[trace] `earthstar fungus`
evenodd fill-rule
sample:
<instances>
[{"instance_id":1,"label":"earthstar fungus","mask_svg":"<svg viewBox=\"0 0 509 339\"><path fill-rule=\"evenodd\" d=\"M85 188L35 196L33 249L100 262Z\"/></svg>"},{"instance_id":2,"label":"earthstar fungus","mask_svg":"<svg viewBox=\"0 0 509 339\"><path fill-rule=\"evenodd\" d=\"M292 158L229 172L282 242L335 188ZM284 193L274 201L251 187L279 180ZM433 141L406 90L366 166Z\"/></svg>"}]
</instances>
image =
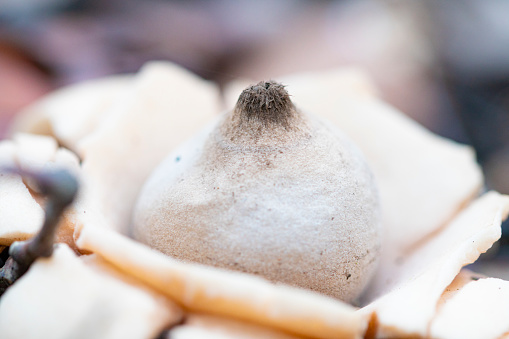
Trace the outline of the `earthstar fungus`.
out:
<instances>
[{"instance_id":1,"label":"earthstar fungus","mask_svg":"<svg viewBox=\"0 0 509 339\"><path fill-rule=\"evenodd\" d=\"M178 259L255 274L271 280L316 291L350 302L359 295L368 282L376 267L380 244L379 202L373 177L360 151L337 129L312 115L299 111L292 102L283 85L273 81L269 81L250 86L241 93L234 109L173 153L155 170L142 190L134 214L134 235L136 239L162 252Z\"/></svg>"},{"instance_id":2,"label":"earthstar fungus","mask_svg":"<svg viewBox=\"0 0 509 339\"><path fill-rule=\"evenodd\" d=\"M210 150L259 159L240 175L251 174L268 166L265 157L274 153L290 158L291 148L310 147L319 122L306 112L317 114L341 129L362 150L377 182L382 207L383 241L379 266L368 288L362 294L361 309L324 295L282 284L274 284L255 276L176 260L127 237L135 201L151 170L180 143L190 137L217 116L219 94L216 86L170 63L151 62L137 74L120 82L110 78L69 87L50 95L28 108L13 129L26 133L0 143L1 164L17 163L22 168L63 166L79 176L84 192L64 215L64 234L51 257L39 259L0 299L0 333L7 338L68 338L78 331L85 337L115 338L129 336L152 338L166 328L172 338L199 331L204 336L216 336L220 333L234 338L256 330L251 324L263 327L263 338L291 337L330 338L439 337L445 339L483 333L482 338L498 339L509 330L509 324L504 317L483 320L477 314L504 313L509 303L509 286L502 280L481 278L458 288L461 267L473 262L500 237L500 222L509 214L509 197L492 192L477 197L484 181L472 149L434 135L377 98L373 85L360 70L344 68L283 77L296 107L306 113L294 136L283 138L280 148L263 145L263 123L257 133L240 134L235 143L224 135L229 128L205 130L198 138L209 143L208 150L194 140L177 150L167 161L173 163L172 168L191 163ZM42 204L29 182L0 176L0 245L9 246L16 240L26 240L37 233L43 218ZM183 189L205 197L213 191L220 206L231 192L226 189L226 177L217 176L222 166L205 166L207 157L203 156L202 166L219 180L211 185L189 185ZM226 109L234 106L241 91L249 82L239 81L243 86L232 83L225 87ZM287 188L282 206L286 208L291 192L289 178L278 189ZM310 169L308 158L292 168L302 172ZM225 127L233 121L231 112L215 124ZM315 200L309 198L295 213L314 206ZM57 147L57 141L81 155L81 164L74 153ZM296 245L295 237L279 241L291 248ZM311 168L323 160L315 151ZM284 232L281 222L266 228ZM265 202L265 195L247 203ZM214 315L210 320L201 318L202 313ZM225 155L219 164L227 165L229 157ZM460 291L449 298L448 291ZM250 125L254 119L243 119ZM278 162L269 157L274 167ZM452 320L460 326L450 326Z\"/></svg>"}]
</instances>

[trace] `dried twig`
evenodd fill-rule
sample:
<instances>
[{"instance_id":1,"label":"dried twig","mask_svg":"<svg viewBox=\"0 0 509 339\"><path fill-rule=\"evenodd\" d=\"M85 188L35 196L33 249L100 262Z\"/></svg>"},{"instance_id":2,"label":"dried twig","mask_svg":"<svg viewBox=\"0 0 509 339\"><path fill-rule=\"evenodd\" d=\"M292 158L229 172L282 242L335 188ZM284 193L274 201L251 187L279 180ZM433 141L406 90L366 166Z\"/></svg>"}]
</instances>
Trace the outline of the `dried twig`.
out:
<instances>
[{"instance_id":1,"label":"dried twig","mask_svg":"<svg viewBox=\"0 0 509 339\"><path fill-rule=\"evenodd\" d=\"M34 179L42 194L49 198L45 207L45 218L43 226L37 235L27 241L19 242L15 242L10 246L9 251L10 256L7 260L5 264L0 270L0 295L4 293L6 289L25 273L33 262L40 257L51 257L53 250L53 245L59 220L64 210L74 199L78 190L78 183L75 177L65 170L58 170L49 172L33 173L16 169L14 170L10 169L9 172L13 172Z\"/></svg>"}]
</instances>

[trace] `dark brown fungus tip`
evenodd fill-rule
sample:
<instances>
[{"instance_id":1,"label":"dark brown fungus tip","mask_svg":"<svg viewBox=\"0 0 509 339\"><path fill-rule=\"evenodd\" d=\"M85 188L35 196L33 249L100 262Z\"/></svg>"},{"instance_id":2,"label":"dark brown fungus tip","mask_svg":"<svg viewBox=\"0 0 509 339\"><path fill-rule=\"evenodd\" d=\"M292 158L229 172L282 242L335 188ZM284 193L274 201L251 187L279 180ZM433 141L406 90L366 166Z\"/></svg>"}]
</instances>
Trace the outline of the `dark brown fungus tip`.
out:
<instances>
[{"instance_id":1,"label":"dark brown fungus tip","mask_svg":"<svg viewBox=\"0 0 509 339\"><path fill-rule=\"evenodd\" d=\"M272 80L268 81L262 81L255 85L247 87L240 95L235 108L235 113L238 114L240 119L245 121L250 121L255 120L261 122L265 125L272 124L287 126L291 125L291 121L296 114L296 110L284 85L275 81Z\"/></svg>"}]
</instances>

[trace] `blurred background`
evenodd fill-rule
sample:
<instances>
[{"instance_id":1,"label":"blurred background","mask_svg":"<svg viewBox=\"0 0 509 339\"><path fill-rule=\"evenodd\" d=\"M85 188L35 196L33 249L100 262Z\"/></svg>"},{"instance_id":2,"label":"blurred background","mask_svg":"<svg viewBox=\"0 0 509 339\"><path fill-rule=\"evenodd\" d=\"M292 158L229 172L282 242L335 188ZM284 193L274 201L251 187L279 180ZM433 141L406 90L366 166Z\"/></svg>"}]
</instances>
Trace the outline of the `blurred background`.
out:
<instances>
[{"instance_id":1,"label":"blurred background","mask_svg":"<svg viewBox=\"0 0 509 339\"><path fill-rule=\"evenodd\" d=\"M509 1L491 0L313 0L257 0L188 0L159 1L123 0L0 0L0 138L4 136L9 122L19 110L51 90L68 84L112 74L136 72L146 61L157 59L174 61L203 77L222 85L237 78L267 79L294 72L324 69L345 65L362 67L372 76L384 99L435 133L473 146L486 175L488 188L509 193L509 111ZM509 231L506 223L502 240L474 269L509 280Z\"/></svg>"}]
</instances>

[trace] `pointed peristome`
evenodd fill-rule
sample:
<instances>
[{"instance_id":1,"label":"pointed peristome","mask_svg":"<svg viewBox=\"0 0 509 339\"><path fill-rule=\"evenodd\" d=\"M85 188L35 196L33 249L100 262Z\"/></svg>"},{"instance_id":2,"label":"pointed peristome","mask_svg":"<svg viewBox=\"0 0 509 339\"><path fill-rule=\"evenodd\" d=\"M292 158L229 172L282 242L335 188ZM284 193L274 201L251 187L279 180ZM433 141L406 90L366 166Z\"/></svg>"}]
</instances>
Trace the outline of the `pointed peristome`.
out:
<instances>
[{"instance_id":1,"label":"pointed peristome","mask_svg":"<svg viewBox=\"0 0 509 339\"><path fill-rule=\"evenodd\" d=\"M250 86L243 91L239 97L235 109L235 113L241 121L246 122L254 120L262 123L263 125L276 124L286 127L290 126L297 113L297 112L284 85L280 83L271 80L269 81L262 81L255 85Z\"/></svg>"}]
</instances>

